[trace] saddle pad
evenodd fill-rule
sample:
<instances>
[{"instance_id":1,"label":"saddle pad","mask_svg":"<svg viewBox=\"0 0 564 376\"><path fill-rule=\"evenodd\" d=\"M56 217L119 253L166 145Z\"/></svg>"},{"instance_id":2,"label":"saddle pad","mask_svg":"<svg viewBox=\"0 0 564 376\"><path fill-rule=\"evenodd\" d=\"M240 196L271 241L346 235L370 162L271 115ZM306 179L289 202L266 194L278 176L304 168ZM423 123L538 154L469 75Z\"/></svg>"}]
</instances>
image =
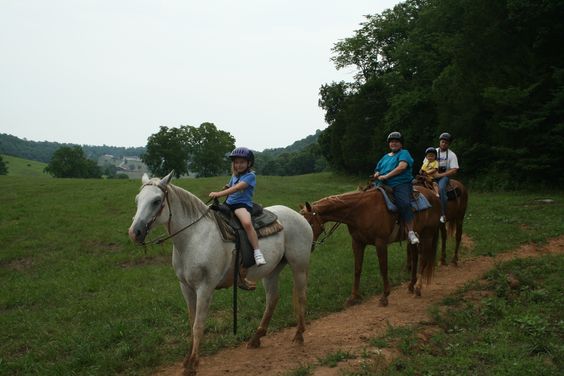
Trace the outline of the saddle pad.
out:
<instances>
[{"instance_id":1,"label":"saddle pad","mask_svg":"<svg viewBox=\"0 0 564 376\"><path fill-rule=\"evenodd\" d=\"M235 242L235 248L240 250L241 264L247 268L255 264L253 250L248 240L247 234L231 211L218 210L213 212L221 234L223 241L228 242ZM253 226L257 234L258 238L266 237L277 233L284 229L282 225L277 219L277 215L267 210L261 210L259 216L252 216Z\"/></svg>"},{"instance_id":2,"label":"saddle pad","mask_svg":"<svg viewBox=\"0 0 564 376\"><path fill-rule=\"evenodd\" d=\"M424 195L419 193L419 192L415 190L413 191L418 193L416 199L413 199L410 201L413 211L417 212L420 211L425 210L431 207L431 205L427 199ZM380 187L376 187L383 195L387 208L392 212L396 213L398 210L396 206L389 197L387 193L384 189Z\"/></svg>"}]
</instances>

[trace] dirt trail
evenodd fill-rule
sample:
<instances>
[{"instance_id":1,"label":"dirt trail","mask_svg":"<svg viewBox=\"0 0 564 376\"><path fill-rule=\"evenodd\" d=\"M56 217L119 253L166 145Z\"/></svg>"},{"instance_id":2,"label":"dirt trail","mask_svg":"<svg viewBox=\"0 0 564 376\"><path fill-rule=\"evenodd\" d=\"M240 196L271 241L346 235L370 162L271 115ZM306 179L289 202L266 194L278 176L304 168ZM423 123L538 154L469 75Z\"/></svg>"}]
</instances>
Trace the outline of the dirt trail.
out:
<instances>
[{"instance_id":1,"label":"dirt trail","mask_svg":"<svg viewBox=\"0 0 564 376\"><path fill-rule=\"evenodd\" d=\"M423 298L417 299L407 292L407 283L392 289L388 307L379 307L378 296L367 299L364 303L308 323L304 336L305 344L301 346L292 343L295 328L289 328L276 333L269 333L262 339L261 348L251 350L246 348L244 344L236 348L222 351L211 356L201 357L198 375L202 376L231 375L280 375L298 367L316 363L319 359L339 351L359 355L368 345L368 339L385 335L388 325L397 326L414 324L428 320L426 312L431 305L438 302L471 280L477 279L497 263L517 258L533 257L551 253L564 253L564 236L559 236L541 248L531 245L525 245L514 251L501 254L494 257L475 257L464 259L460 262L458 267L448 266L439 266L431 283L423 288ZM179 363L160 370L156 375L182 375L182 364ZM333 368L321 367L315 369L314 375L319 376L337 375L341 367ZM467 238L467 245L472 242Z\"/></svg>"}]
</instances>

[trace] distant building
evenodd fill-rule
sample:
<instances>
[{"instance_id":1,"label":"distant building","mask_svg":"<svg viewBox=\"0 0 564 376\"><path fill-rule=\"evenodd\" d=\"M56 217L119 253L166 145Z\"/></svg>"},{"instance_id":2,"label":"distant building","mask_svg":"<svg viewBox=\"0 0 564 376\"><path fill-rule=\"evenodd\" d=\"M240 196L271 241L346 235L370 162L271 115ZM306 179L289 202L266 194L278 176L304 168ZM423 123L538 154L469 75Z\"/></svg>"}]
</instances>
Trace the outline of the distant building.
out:
<instances>
[{"instance_id":1,"label":"distant building","mask_svg":"<svg viewBox=\"0 0 564 376\"><path fill-rule=\"evenodd\" d=\"M144 173L149 172L147 167L138 156L130 156L121 158L117 158L111 155L107 154L98 158L97 164L103 168L107 167L109 165L116 166L116 173L122 173L127 175L130 179L134 179L141 178Z\"/></svg>"}]
</instances>

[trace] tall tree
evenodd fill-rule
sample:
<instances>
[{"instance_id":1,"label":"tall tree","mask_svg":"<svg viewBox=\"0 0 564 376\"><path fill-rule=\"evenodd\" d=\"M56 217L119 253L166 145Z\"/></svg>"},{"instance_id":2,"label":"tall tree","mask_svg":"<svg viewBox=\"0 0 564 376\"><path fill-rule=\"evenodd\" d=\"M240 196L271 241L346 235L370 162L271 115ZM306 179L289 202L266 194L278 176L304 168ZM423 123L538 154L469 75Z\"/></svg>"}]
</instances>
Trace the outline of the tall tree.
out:
<instances>
[{"instance_id":1,"label":"tall tree","mask_svg":"<svg viewBox=\"0 0 564 376\"><path fill-rule=\"evenodd\" d=\"M203 123L197 128L187 125L176 128L161 126L159 132L150 136L146 148L146 152L140 157L154 175L163 176L174 170L176 177L192 172L200 176L211 176L228 173L229 164L224 155L234 148L235 139L227 132L219 130L211 123Z\"/></svg>"},{"instance_id":2,"label":"tall tree","mask_svg":"<svg viewBox=\"0 0 564 376\"><path fill-rule=\"evenodd\" d=\"M96 162L86 158L82 149L80 146L71 147L63 146L54 152L53 156L45 169L46 172L57 178L101 178L101 171Z\"/></svg>"},{"instance_id":3,"label":"tall tree","mask_svg":"<svg viewBox=\"0 0 564 376\"><path fill-rule=\"evenodd\" d=\"M176 177L180 177L181 175L188 174L188 156L190 148L187 138L188 126L182 126L179 128L169 128L165 126L161 126L159 131L149 137L146 147L146 151L141 155L141 159L147 166L153 175L160 176L164 176L173 170Z\"/></svg>"},{"instance_id":4,"label":"tall tree","mask_svg":"<svg viewBox=\"0 0 564 376\"><path fill-rule=\"evenodd\" d=\"M230 133L220 130L212 123L207 122L202 124L197 128L192 127L187 130L190 155L190 170L196 173L201 177L215 176L229 172L229 161L224 157L227 153L234 149L235 139Z\"/></svg>"}]
</instances>

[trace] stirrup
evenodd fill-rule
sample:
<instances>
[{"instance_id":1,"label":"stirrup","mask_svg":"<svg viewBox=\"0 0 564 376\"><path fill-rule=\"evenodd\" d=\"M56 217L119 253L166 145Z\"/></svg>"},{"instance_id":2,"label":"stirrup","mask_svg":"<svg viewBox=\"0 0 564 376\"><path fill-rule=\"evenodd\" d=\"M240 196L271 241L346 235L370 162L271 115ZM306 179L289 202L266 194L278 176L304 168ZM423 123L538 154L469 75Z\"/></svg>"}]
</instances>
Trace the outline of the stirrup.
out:
<instances>
[{"instance_id":1,"label":"stirrup","mask_svg":"<svg viewBox=\"0 0 564 376\"><path fill-rule=\"evenodd\" d=\"M238 282L238 287L243 290L250 291L254 291L256 288L256 284L240 276L239 275Z\"/></svg>"}]
</instances>

